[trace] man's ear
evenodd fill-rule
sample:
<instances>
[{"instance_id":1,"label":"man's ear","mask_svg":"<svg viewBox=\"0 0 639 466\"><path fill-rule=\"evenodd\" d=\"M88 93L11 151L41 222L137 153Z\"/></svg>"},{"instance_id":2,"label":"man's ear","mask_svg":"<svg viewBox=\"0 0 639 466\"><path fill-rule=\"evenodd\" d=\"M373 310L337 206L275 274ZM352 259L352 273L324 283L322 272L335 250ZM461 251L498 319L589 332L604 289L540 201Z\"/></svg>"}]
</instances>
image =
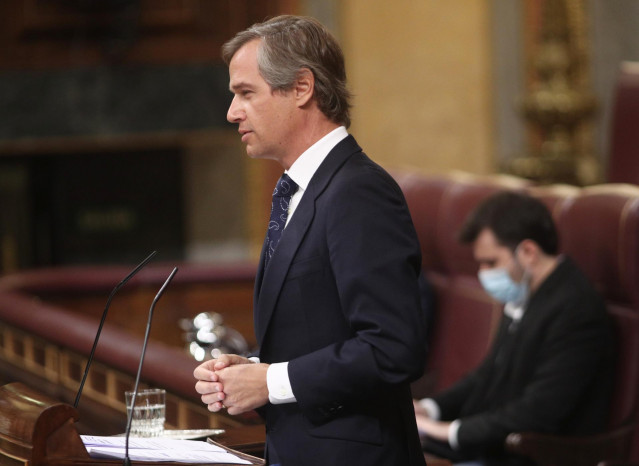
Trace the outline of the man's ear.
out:
<instances>
[{"instance_id":1,"label":"man's ear","mask_svg":"<svg viewBox=\"0 0 639 466\"><path fill-rule=\"evenodd\" d=\"M520 252L520 257L527 263L531 264L538 260L542 251L538 244L534 241L529 239L525 239L519 244L518 248Z\"/></svg>"},{"instance_id":2,"label":"man's ear","mask_svg":"<svg viewBox=\"0 0 639 466\"><path fill-rule=\"evenodd\" d=\"M305 105L312 99L314 92L314 76L310 69L304 68L299 71L293 91L294 91L298 107L301 107Z\"/></svg>"}]
</instances>

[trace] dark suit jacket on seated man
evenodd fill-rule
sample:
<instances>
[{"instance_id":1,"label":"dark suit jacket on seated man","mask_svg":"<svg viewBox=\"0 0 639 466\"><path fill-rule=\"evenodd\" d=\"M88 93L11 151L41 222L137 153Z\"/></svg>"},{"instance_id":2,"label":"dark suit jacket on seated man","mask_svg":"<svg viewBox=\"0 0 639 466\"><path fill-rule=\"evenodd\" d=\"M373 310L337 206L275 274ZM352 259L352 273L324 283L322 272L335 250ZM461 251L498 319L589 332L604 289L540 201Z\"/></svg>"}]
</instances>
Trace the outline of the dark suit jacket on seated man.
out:
<instances>
[{"instance_id":1,"label":"dark suit jacket on seated man","mask_svg":"<svg viewBox=\"0 0 639 466\"><path fill-rule=\"evenodd\" d=\"M231 416L256 408L265 418L267 437L267 464L295 465L369 465L389 466L424 465L424 460L419 441L409 384L423 373L425 362L425 316L420 306L418 279L421 259L418 241L402 192L390 176L367 157L347 130L349 105L342 51L328 32L315 20L285 15L254 26L236 36L223 47L223 57L229 65L230 89L234 95L227 118L237 125L250 157L275 159L287 172L282 189L293 196L274 205L288 209L271 224L277 230L279 219L286 223L278 244L267 235L255 284L254 315L256 336L259 344L259 362L229 354L204 363L195 370L196 388L213 413L225 408Z\"/></svg>"},{"instance_id":2,"label":"dark suit jacket on seated man","mask_svg":"<svg viewBox=\"0 0 639 466\"><path fill-rule=\"evenodd\" d=\"M461 242L472 243L474 256L479 265L479 279L488 293L505 304L503 317L489 354L476 370L449 389L431 399L425 399L415 403L419 429L425 437L425 448L436 454L455 460L479 460L486 464L515 464L519 460L505 456L503 449L504 440L510 432L530 431L563 434L593 434L605 427L611 386L612 354L611 330L603 302L586 278L569 258L557 255L557 234L550 213L540 201L522 194L503 192L488 198L469 217L460 234Z\"/></svg>"}]
</instances>

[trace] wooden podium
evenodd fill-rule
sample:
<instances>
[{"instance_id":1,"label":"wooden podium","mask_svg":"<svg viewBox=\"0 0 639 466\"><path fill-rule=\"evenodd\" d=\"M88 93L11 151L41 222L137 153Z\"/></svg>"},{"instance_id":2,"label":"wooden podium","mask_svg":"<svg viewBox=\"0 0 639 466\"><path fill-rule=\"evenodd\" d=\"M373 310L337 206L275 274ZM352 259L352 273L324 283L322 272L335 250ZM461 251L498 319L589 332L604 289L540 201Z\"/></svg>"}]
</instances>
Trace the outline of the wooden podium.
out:
<instances>
[{"instance_id":1,"label":"wooden podium","mask_svg":"<svg viewBox=\"0 0 639 466\"><path fill-rule=\"evenodd\" d=\"M75 423L78 419L77 411L71 406L51 399L19 383L12 383L0 387L0 465L57 466L88 466L122 464L122 460L113 460L95 459L90 457L75 427ZM230 449L232 453L257 465L264 465L264 460ZM179 465L183 466L189 463L159 462L136 462L132 463L150 466Z\"/></svg>"}]
</instances>

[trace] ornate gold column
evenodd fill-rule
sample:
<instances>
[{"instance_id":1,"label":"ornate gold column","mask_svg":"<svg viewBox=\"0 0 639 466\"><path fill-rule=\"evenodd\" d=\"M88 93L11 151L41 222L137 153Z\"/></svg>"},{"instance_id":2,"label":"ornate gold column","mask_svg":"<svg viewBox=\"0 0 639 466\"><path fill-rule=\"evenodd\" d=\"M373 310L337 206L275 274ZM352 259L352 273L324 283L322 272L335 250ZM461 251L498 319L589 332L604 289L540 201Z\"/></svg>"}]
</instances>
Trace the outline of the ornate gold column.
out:
<instances>
[{"instance_id":1,"label":"ornate gold column","mask_svg":"<svg viewBox=\"0 0 639 466\"><path fill-rule=\"evenodd\" d=\"M529 144L525 154L509 159L503 167L507 172L543 183L555 183L560 182L581 185L592 184L601 181L601 165L594 157L592 151L592 121L596 108L596 100L590 89L585 6L583 0L534 0L541 3L541 20L533 57L532 77L527 94L521 98L518 107L529 128Z\"/></svg>"}]
</instances>

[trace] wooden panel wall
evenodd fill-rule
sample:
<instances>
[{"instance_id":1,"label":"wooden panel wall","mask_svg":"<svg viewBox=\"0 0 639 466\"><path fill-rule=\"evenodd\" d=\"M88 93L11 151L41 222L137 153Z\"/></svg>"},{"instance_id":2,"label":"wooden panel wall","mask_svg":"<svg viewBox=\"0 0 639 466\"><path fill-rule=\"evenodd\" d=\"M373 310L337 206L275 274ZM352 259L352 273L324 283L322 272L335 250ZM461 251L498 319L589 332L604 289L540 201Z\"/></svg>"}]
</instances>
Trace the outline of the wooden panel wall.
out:
<instances>
[{"instance_id":1,"label":"wooden panel wall","mask_svg":"<svg viewBox=\"0 0 639 466\"><path fill-rule=\"evenodd\" d=\"M105 62L144 63L179 63L217 61L221 44L235 33L253 23L274 15L295 10L296 0L148 0L86 2L75 0L4 0L0 5L0 69L53 68L95 65Z\"/></svg>"},{"instance_id":2,"label":"wooden panel wall","mask_svg":"<svg viewBox=\"0 0 639 466\"><path fill-rule=\"evenodd\" d=\"M468 2L447 2L399 0L392 2L361 0L342 0L339 4L341 34L351 88L355 95L353 113L353 133L369 156L386 167L409 167L417 171L443 173L456 169L483 174L494 172L493 137L491 25L490 20L491 2L484 0Z\"/></svg>"}]
</instances>

